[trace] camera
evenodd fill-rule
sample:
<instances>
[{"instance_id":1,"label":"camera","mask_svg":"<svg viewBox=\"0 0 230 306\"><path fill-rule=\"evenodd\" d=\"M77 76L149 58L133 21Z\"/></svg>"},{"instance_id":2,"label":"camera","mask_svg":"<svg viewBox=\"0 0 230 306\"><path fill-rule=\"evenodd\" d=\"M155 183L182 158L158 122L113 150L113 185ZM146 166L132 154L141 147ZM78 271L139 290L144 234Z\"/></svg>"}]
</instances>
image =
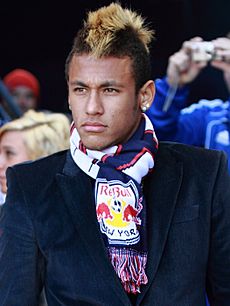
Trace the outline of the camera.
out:
<instances>
[{"instance_id":1,"label":"camera","mask_svg":"<svg viewBox=\"0 0 230 306\"><path fill-rule=\"evenodd\" d=\"M212 42L202 41L200 42L195 42L192 47L192 54L191 52L192 61L196 62L207 61L213 60L216 59L215 49L213 44Z\"/></svg>"}]
</instances>

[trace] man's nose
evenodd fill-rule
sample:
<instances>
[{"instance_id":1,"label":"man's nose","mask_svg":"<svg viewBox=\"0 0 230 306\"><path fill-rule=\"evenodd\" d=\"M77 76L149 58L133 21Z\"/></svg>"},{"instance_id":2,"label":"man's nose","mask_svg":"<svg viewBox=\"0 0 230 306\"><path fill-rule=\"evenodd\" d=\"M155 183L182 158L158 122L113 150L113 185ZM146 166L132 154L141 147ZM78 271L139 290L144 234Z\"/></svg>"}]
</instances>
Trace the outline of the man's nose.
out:
<instances>
[{"instance_id":1,"label":"man's nose","mask_svg":"<svg viewBox=\"0 0 230 306\"><path fill-rule=\"evenodd\" d=\"M96 90L94 91L95 90L91 91L88 97L86 109L86 113L90 115L93 115L102 114L104 110L102 100L99 93Z\"/></svg>"}]
</instances>

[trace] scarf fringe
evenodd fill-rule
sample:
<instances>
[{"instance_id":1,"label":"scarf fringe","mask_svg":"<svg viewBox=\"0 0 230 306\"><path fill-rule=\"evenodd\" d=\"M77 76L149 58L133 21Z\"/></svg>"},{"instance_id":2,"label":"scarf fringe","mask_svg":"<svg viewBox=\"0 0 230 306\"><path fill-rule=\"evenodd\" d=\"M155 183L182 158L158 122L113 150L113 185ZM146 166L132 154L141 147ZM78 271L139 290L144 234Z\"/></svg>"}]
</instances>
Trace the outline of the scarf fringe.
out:
<instances>
[{"instance_id":1,"label":"scarf fringe","mask_svg":"<svg viewBox=\"0 0 230 306\"><path fill-rule=\"evenodd\" d=\"M145 273L145 269L147 260L147 253L137 253L136 251L129 249L120 249L112 247L113 248L108 248L110 260L118 276L121 280L121 282L126 292L134 294L140 293L140 286L143 284L147 284L148 279Z\"/></svg>"}]
</instances>

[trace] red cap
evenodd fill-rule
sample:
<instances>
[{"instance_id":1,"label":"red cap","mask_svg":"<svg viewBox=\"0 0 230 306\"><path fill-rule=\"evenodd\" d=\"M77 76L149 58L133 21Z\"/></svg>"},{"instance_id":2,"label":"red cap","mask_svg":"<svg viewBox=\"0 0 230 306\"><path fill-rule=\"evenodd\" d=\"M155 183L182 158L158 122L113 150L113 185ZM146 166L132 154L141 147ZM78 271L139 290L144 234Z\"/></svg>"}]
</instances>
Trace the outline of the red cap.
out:
<instances>
[{"instance_id":1,"label":"red cap","mask_svg":"<svg viewBox=\"0 0 230 306\"><path fill-rule=\"evenodd\" d=\"M19 86L24 86L30 88L36 97L38 97L40 92L40 87L38 79L31 73L29 71L22 69L15 69L6 75L3 80L4 84L8 87L9 90L12 90Z\"/></svg>"}]
</instances>

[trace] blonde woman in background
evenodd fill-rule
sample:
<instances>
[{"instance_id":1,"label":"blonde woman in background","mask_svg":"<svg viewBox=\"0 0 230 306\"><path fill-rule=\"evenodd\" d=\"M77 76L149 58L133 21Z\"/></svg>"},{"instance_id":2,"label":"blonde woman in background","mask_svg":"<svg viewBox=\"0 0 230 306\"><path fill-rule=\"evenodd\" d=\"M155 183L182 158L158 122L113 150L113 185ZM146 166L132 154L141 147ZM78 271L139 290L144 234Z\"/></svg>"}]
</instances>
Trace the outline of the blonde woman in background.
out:
<instances>
[{"instance_id":1,"label":"blonde woman in background","mask_svg":"<svg viewBox=\"0 0 230 306\"><path fill-rule=\"evenodd\" d=\"M37 112L33 110L28 110L21 118L11 121L0 128L0 188L1 192L0 205L0 214L1 212L1 205L4 203L7 190L6 171L8 167L18 163L30 160L34 160L68 148L69 146L69 137L70 123L68 119L64 114L56 113L51 113ZM39 306L46 306L47 304L44 294L42 291L39 302Z\"/></svg>"},{"instance_id":2,"label":"blonde woman in background","mask_svg":"<svg viewBox=\"0 0 230 306\"><path fill-rule=\"evenodd\" d=\"M66 115L59 113L51 113L37 112L33 110L29 110L20 118L7 123L0 128L0 187L2 194L1 204L3 204L7 190L6 177L6 170L8 167L18 163L30 160L34 160L68 148L69 146L69 136L70 122Z\"/></svg>"}]
</instances>

